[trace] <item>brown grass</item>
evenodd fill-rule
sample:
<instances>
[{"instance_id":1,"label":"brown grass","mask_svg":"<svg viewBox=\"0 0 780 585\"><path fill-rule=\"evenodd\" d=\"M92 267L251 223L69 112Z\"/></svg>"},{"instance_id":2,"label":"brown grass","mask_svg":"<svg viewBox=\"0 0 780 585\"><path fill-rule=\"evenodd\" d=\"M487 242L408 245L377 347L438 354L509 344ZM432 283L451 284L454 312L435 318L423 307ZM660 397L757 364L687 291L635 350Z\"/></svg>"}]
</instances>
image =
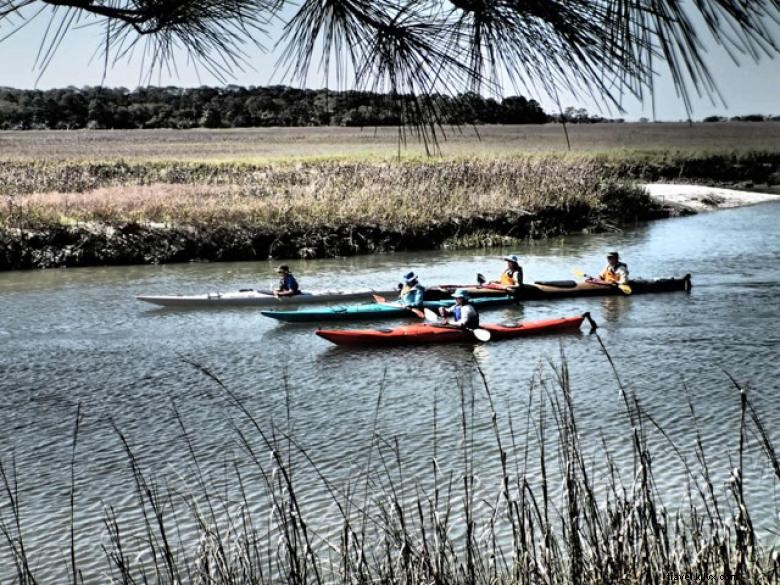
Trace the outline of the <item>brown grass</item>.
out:
<instances>
[{"instance_id":1,"label":"brown grass","mask_svg":"<svg viewBox=\"0 0 780 585\"><path fill-rule=\"evenodd\" d=\"M555 159L530 157L521 160L461 161L437 164L368 164L330 163L304 168L283 168L245 174L242 184L173 184L157 182L151 184L104 187L81 192L41 192L6 197L6 204L0 211L0 223L38 222L45 223L149 221L175 223L235 223L266 226L307 227L356 223L382 225L425 226L443 218L466 217L512 212L533 213L548 207L564 209L576 206L598 207L601 181L595 166L585 161L567 164L565 174Z\"/></svg>"}]
</instances>

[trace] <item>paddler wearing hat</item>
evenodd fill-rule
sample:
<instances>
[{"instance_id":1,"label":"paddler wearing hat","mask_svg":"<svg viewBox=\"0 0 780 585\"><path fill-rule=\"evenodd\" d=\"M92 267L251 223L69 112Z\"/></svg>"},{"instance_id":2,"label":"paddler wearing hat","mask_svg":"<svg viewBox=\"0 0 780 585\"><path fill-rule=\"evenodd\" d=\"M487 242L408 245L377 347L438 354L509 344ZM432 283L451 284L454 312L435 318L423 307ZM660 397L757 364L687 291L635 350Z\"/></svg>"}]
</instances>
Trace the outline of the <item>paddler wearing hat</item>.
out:
<instances>
[{"instance_id":1,"label":"paddler wearing hat","mask_svg":"<svg viewBox=\"0 0 780 585\"><path fill-rule=\"evenodd\" d=\"M444 307L439 308L439 312L440 316L445 317L452 315L454 319L453 324L468 329L474 329L479 328L479 316L475 307L469 303L469 297L466 289L456 289L452 295L455 300L455 305L446 308Z\"/></svg>"},{"instance_id":2,"label":"paddler wearing hat","mask_svg":"<svg viewBox=\"0 0 780 585\"><path fill-rule=\"evenodd\" d=\"M292 274L288 265L281 265L277 267L277 272L280 276L278 287L274 289L273 294L278 297L287 296L292 296L301 294L298 282Z\"/></svg>"},{"instance_id":3,"label":"paddler wearing hat","mask_svg":"<svg viewBox=\"0 0 780 585\"><path fill-rule=\"evenodd\" d=\"M518 256L514 255L509 255L501 258L507 262L507 268L501 273L499 281L491 281L491 284L499 284L503 286L512 287L521 286L523 283L523 272L522 268L519 264Z\"/></svg>"},{"instance_id":4,"label":"paddler wearing hat","mask_svg":"<svg viewBox=\"0 0 780 585\"><path fill-rule=\"evenodd\" d=\"M402 277L403 281L403 285L400 291L399 298L401 305L407 308L422 308L423 304L425 288L419 284L417 275L413 272L408 272Z\"/></svg>"},{"instance_id":5,"label":"paddler wearing hat","mask_svg":"<svg viewBox=\"0 0 780 585\"><path fill-rule=\"evenodd\" d=\"M611 284L626 284L629 274L628 269L626 264L620 261L619 255L617 251L612 251L607 256L607 264L606 266L599 276L600 279Z\"/></svg>"}]
</instances>

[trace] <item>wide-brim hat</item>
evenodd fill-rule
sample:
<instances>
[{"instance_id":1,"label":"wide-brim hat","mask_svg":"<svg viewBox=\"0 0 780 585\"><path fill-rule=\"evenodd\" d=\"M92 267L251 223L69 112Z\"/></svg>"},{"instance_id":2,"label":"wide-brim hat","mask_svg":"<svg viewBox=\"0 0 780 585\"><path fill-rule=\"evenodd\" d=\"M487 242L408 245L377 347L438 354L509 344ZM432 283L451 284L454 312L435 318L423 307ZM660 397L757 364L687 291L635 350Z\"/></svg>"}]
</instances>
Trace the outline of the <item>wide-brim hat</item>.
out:
<instances>
[{"instance_id":1,"label":"wide-brim hat","mask_svg":"<svg viewBox=\"0 0 780 585\"><path fill-rule=\"evenodd\" d=\"M406 284L410 284L417 281L418 280L418 276L413 272L409 272L403 276L403 280Z\"/></svg>"},{"instance_id":2,"label":"wide-brim hat","mask_svg":"<svg viewBox=\"0 0 780 585\"><path fill-rule=\"evenodd\" d=\"M279 273L289 273L290 269L288 265L281 265L277 267L276 272Z\"/></svg>"},{"instance_id":3,"label":"wide-brim hat","mask_svg":"<svg viewBox=\"0 0 780 585\"><path fill-rule=\"evenodd\" d=\"M503 260L515 263L515 264L519 264L519 261L518 256L514 255L508 255L501 258L503 259Z\"/></svg>"},{"instance_id":4,"label":"wide-brim hat","mask_svg":"<svg viewBox=\"0 0 780 585\"><path fill-rule=\"evenodd\" d=\"M468 292L464 289L460 288L462 289L457 289L452 293L452 297L455 298L461 298L468 299L469 297Z\"/></svg>"},{"instance_id":5,"label":"wide-brim hat","mask_svg":"<svg viewBox=\"0 0 780 585\"><path fill-rule=\"evenodd\" d=\"M619 259L619 253L616 251L612 251L607 254L607 258L613 258Z\"/></svg>"}]
</instances>

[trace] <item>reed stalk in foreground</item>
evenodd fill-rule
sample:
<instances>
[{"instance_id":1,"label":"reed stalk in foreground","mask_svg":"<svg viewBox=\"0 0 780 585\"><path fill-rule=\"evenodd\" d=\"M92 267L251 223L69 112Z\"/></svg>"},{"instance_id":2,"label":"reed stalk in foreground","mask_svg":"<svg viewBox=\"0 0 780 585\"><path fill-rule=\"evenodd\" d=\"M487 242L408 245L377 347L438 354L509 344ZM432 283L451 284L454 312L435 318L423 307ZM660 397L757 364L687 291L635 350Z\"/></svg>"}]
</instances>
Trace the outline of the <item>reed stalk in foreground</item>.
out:
<instances>
[{"instance_id":1,"label":"reed stalk in foreground","mask_svg":"<svg viewBox=\"0 0 780 585\"><path fill-rule=\"evenodd\" d=\"M764 545L755 525L744 480L744 460L750 435L754 435L772 481L780 480L780 465L768 431L751 402L748 389L732 380L740 403L740 423L735 430L736 459L727 491L717 489L691 403L690 420L695 430L694 463L690 463L662 427L643 408L638 398L615 376L626 419L633 463L620 463L604 448L597 461L582 439L566 359L549 366L552 377L539 375L531 383L524 432L509 418L509 433L499 425L499 415L486 376L477 365L460 382L460 411L460 469L442 470L443 447L436 439L440 426L434 397L434 446L429 475L409 473L397 439L376 433L385 380L381 385L363 471L344 483L335 483L291 431L289 403L286 424L265 426L211 370L192 363L224 391L236 410L235 432L245 456L231 468L229 493L211 485L191 441L190 432L174 407L174 415L186 442L193 473L184 492L171 482L159 482L142 464L128 437L115 427L129 464L136 491L136 507L120 512L108 501L105 514L105 569L99 582L177 584L221 584L423 583L450 584L541 583L548 584L669 583L697 576L716 581L751 584L780 583L779 557ZM25 546L25 525L13 462L0 465L0 479L6 496L0 529L16 567L12 582L22 584L48 582L35 576L34 552ZM655 480L659 441L666 453L680 460L680 484L687 484L686 500L671 510L664 503ZM475 449L476 403L490 412L498 479L486 485L477 478L489 457ZM317 478L339 520L322 527L322 505L309 506L304 495L312 485L299 486L300 465L309 466L309 476ZM73 583L98 582L83 574L72 543L70 575ZM74 466L77 449L79 410L73 438Z\"/></svg>"}]
</instances>

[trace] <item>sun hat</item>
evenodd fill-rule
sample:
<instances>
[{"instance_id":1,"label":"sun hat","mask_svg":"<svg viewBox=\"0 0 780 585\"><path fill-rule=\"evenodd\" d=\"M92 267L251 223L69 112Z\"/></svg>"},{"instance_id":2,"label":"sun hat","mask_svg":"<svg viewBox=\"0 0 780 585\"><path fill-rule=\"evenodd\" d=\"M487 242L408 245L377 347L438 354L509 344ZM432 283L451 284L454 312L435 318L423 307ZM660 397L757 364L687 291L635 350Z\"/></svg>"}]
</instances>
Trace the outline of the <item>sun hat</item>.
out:
<instances>
[{"instance_id":1,"label":"sun hat","mask_svg":"<svg viewBox=\"0 0 780 585\"><path fill-rule=\"evenodd\" d=\"M418 280L418 276L412 271L413 272L409 272L403 276L403 279L406 284L410 284Z\"/></svg>"},{"instance_id":2,"label":"sun hat","mask_svg":"<svg viewBox=\"0 0 780 585\"><path fill-rule=\"evenodd\" d=\"M468 299L469 297L468 292L464 289L460 288L455 290L452 294L453 299L454 298L461 298Z\"/></svg>"},{"instance_id":3,"label":"sun hat","mask_svg":"<svg viewBox=\"0 0 780 585\"><path fill-rule=\"evenodd\" d=\"M287 265L281 265L277 267L276 272L279 273L289 273L290 271L289 266Z\"/></svg>"},{"instance_id":4,"label":"sun hat","mask_svg":"<svg viewBox=\"0 0 780 585\"><path fill-rule=\"evenodd\" d=\"M519 265L519 261L518 256L514 255L507 255L509 256L505 256L501 259L512 262Z\"/></svg>"},{"instance_id":5,"label":"sun hat","mask_svg":"<svg viewBox=\"0 0 780 585\"><path fill-rule=\"evenodd\" d=\"M607 258L609 258L613 257L617 259L619 259L619 255L617 251L612 251L607 254Z\"/></svg>"}]
</instances>

